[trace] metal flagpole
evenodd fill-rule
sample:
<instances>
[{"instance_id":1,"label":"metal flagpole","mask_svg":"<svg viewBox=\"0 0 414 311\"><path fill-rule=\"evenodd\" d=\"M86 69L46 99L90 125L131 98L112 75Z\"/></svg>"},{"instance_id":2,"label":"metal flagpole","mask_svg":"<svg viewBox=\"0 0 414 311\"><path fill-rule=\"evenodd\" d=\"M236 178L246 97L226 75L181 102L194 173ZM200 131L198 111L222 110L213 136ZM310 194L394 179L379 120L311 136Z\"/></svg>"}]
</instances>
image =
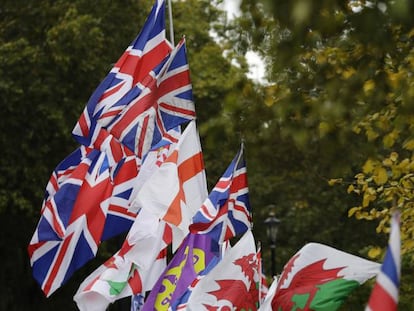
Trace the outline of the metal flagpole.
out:
<instances>
[{"instance_id":1,"label":"metal flagpole","mask_svg":"<svg viewBox=\"0 0 414 311\"><path fill-rule=\"evenodd\" d=\"M170 40L173 46L175 46L174 39L173 19L172 12L172 0L168 0L168 7L169 15L170 33Z\"/></svg>"}]
</instances>

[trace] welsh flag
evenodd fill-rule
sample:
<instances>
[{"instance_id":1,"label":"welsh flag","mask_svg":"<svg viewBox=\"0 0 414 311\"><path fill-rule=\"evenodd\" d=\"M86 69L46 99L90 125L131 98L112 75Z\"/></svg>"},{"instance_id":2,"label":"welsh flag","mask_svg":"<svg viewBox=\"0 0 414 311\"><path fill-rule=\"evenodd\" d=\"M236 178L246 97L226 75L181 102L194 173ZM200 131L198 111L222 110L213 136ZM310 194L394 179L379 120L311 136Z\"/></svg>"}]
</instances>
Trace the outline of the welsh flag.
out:
<instances>
[{"instance_id":1,"label":"welsh flag","mask_svg":"<svg viewBox=\"0 0 414 311\"><path fill-rule=\"evenodd\" d=\"M380 268L380 264L361 258L322 244L314 243L309 243L297 252L287 263L279 279L275 294L271 304L271 310L283 311L292 310L312 311L327 310L332 311L337 310L352 291L369 279L375 277L378 273Z\"/></svg>"},{"instance_id":2,"label":"welsh flag","mask_svg":"<svg viewBox=\"0 0 414 311\"><path fill-rule=\"evenodd\" d=\"M232 248L227 251L221 261L207 274L196 283L190 295L186 306L186 310L204 310L208 311L213 310L247 310L254 311L258 309L259 301L260 265L258 261L255 243L252 232L249 230L243 236Z\"/></svg>"}]
</instances>

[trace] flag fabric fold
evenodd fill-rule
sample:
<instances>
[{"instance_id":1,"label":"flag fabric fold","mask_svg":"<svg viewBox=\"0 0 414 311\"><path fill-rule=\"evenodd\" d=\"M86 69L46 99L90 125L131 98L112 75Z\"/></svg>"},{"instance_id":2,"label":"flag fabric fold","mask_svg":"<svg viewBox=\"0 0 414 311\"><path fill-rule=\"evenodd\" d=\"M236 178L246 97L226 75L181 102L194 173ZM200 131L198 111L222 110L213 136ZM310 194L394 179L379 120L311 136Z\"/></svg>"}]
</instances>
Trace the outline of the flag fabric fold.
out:
<instances>
[{"instance_id":1,"label":"flag fabric fold","mask_svg":"<svg viewBox=\"0 0 414 311\"><path fill-rule=\"evenodd\" d=\"M238 235L242 234L251 228L251 210L249 201L246 164L244 158L243 145L209 195L193 218L193 223L190 227L191 233L207 233L215 240L220 243Z\"/></svg>"},{"instance_id":2,"label":"flag fabric fold","mask_svg":"<svg viewBox=\"0 0 414 311\"><path fill-rule=\"evenodd\" d=\"M321 310L337 310L352 291L367 280L376 276L380 268L379 264L353 255L319 243L308 243L293 256L285 266L281 275L278 280L278 285L269 310L290 310L295 309L320 311Z\"/></svg>"},{"instance_id":3,"label":"flag fabric fold","mask_svg":"<svg viewBox=\"0 0 414 311\"><path fill-rule=\"evenodd\" d=\"M140 296L142 291L150 290L166 265L165 255L167 246L171 243L171 230L169 226L160 222L158 218L145 210L141 210L137 215L120 250L97 269L81 284L74 298L80 310L87 311L93 310L97 307L104 309L111 303L127 296L135 295ZM161 163L166 159L169 150L173 150L175 144L166 140L161 142L150 151L147 155L142 166L142 175L138 175L137 183L134 190L139 190L146 181ZM113 284L118 284L118 290L113 290ZM178 135L177 129L173 129L177 134L170 133L173 135ZM137 288L135 284L139 283Z\"/></svg>"},{"instance_id":4,"label":"flag fabric fold","mask_svg":"<svg viewBox=\"0 0 414 311\"><path fill-rule=\"evenodd\" d=\"M401 274L401 257L400 220L400 216L399 212L395 212L392 216L391 221L391 229L388 246L385 257L368 302L365 311L376 311L385 310L389 311L398 310L398 304L399 286Z\"/></svg>"},{"instance_id":5,"label":"flag fabric fold","mask_svg":"<svg viewBox=\"0 0 414 311\"><path fill-rule=\"evenodd\" d=\"M264 296L264 300L262 301L258 310L263 311L272 311L272 302L276 293L277 285L277 278L278 277L274 276L273 280L269 287L265 297Z\"/></svg>"},{"instance_id":6,"label":"flag fabric fold","mask_svg":"<svg viewBox=\"0 0 414 311\"><path fill-rule=\"evenodd\" d=\"M131 243L131 239L125 241L121 249L90 275L83 281L74 297L80 311L93 311L104 310L112 303L122 298L142 294L151 289L166 266L166 247L168 246L170 238L168 225L162 222L156 223L159 220L153 219L151 225L151 229L142 234L140 238L135 237L135 241ZM144 222L136 222L138 227L148 219L146 214ZM143 218L143 214L139 213L136 219ZM131 255L131 249L134 249L133 255ZM138 260L131 260L131 257Z\"/></svg>"},{"instance_id":7,"label":"flag fabric fold","mask_svg":"<svg viewBox=\"0 0 414 311\"><path fill-rule=\"evenodd\" d=\"M145 302L142 309L143 311L164 310L169 310L177 299L181 297L196 278L212 261L217 259L219 255L218 248L214 246L214 243L208 235L192 234L188 234L163 273L155 284Z\"/></svg>"},{"instance_id":8,"label":"flag fabric fold","mask_svg":"<svg viewBox=\"0 0 414 311\"><path fill-rule=\"evenodd\" d=\"M172 225L173 229L173 251L175 251L184 238L188 233L188 227L194 214L201 205L207 196L207 185L200 141L195 121L191 121L184 130L180 139L175 148L167 158L151 176L138 193L136 199L133 204L143 209L147 209L159 218L164 220Z\"/></svg>"}]
</instances>

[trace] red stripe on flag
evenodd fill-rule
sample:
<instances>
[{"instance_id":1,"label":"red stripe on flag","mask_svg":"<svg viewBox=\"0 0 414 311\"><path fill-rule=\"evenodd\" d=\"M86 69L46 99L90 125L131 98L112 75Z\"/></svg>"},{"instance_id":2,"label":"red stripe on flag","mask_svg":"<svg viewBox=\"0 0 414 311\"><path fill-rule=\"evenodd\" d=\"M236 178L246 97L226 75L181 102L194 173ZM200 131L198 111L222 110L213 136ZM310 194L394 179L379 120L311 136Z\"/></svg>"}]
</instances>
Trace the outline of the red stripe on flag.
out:
<instances>
[{"instance_id":1,"label":"red stripe on flag","mask_svg":"<svg viewBox=\"0 0 414 311\"><path fill-rule=\"evenodd\" d=\"M138 141L138 150L136 150L136 152L139 158L142 158L143 156L142 154L143 148L145 141L145 137L147 132L149 120L149 116L148 115L144 118L143 122L142 127Z\"/></svg>"},{"instance_id":2,"label":"red stripe on flag","mask_svg":"<svg viewBox=\"0 0 414 311\"><path fill-rule=\"evenodd\" d=\"M130 212L126 209L123 207L115 205L110 205L108 209L108 212L112 212L120 214L131 217L131 218L135 218L137 215L136 213Z\"/></svg>"},{"instance_id":3,"label":"red stripe on flag","mask_svg":"<svg viewBox=\"0 0 414 311\"><path fill-rule=\"evenodd\" d=\"M195 116L196 115L194 110L192 110L181 108L176 106L170 105L164 102L160 103L159 104L160 107L165 109L166 110L172 111L185 115L191 116Z\"/></svg>"},{"instance_id":4,"label":"red stripe on flag","mask_svg":"<svg viewBox=\"0 0 414 311\"><path fill-rule=\"evenodd\" d=\"M79 126L82 132L82 135L86 137L88 135L89 131L89 127L88 122L85 116L87 115L87 111L86 111L80 115L78 122Z\"/></svg>"},{"instance_id":5,"label":"red stripe on flag","mask_svg":"<svg viewBox=\"0 0 414 311\"><path fill-rule=\"evenodd\" d=\"M373 294L370 299L368 305L373 311L382 310L397 310L397 306L396 303L386 290L378 283L376 283L372 291Z\"/></svg>"},{"instance_id":6,"label":"red stripe on flag","mask_svg":"<svg viewBox=\"0 0 414 311\"><path fill-rule=\"evenodd\" d=\"M138 82L143 80L148 73L155 68L158 63L158 60L162 60L163 58L167 56L171 49L165 40L163 40L156 46L151 50L146 52L142 57L140 62L135 70L134 77L134 86ZM157 63L153 62L157 59Z\"/></svg>"},{"instance_id":7,"label":"red stripe on flag","mask_svg":"<svg viewBox=\"0 0 414 311\"><path fill-rule=\"evenodd\" d=\"M111 88L106 90L102 95L99 101L99 102L104 100L104 99L109 97L114 94L118 92L126 82L127 81L122 81L122 82Z\"/></svg>"},{"instance_id":8,"label":"red stripe on flag","mask_svg":"<svg viewBox=\"0 0 414 311\"><path fill-rule=\"evenodd\" d=\"M72 233L66 237L63 241L60 248L58 248L57 253L58 251L58 256L57 256L51 272L48 277L45 281L43 288L43 290L46 296L48 296L48 294L56 277L56 276L60 269L60 267L66 254L66 252L70 244L71 240L73 236L73 233Z\"/></svg>"},{"instance_id":9,"label":"red stripe on flag","mask_svg":"<svg viewBox=\"0 0 414 311\"><path fill-rule=\"evenodd\" d=\"M178 169L178 173L181 181L184 183L198 174L204 170L204 166L202 154L203 153L199 152L179 164Z\"/></svg>"},{"instance_id":10,"label":"red stripe on flag","mask_svg":"<svg viewBox=\"0 0 414 311\"><path fill-rule=\"evenodd\" d=\"M190 80L189 71L187 68L186 70L174 74L170 76L169 75L167 79L161 81L161 82L158 87L159 97L161 97L175 90L185 86L190 85Z\"/></svg>"},{"instance_id":11,"label":"red stripe on flag","mask_svg":"<svg viewBox=\"0 0 414 311\"><path fill-rule=\"evenodd\" d=\"M32 257L33 253L38 249L42 247L47 241L43 241L43 242L36 243L34 244L30 244L28 247L29 258L30 257Z\"/></svg>"},{"instance_id":12,"label":"red stripe on flag","mask_svg":"<svg viewBox=\"0 0 414 311\"><path fill-rule=\"evenodd\" d=\"M132 76L134 75L136 66L140 59L140 57L135 55L133 55L128 52L125 52L128 53L125 58L125 53L122 57L122 61L121 59L115 66L116 68L119 67L119 72L125 74Z\"/></svg>"}]
</instances>

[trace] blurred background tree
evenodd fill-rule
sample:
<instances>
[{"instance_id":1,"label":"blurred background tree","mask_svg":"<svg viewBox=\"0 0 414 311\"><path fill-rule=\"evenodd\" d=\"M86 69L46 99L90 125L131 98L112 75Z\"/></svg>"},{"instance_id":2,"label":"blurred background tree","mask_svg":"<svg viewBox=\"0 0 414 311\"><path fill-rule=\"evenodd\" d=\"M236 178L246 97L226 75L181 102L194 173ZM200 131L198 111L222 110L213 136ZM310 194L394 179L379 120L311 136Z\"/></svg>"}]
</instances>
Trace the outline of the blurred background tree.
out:
<instances>
[{"instance_id":1,"label":"blurred background tree","mask_svg":"<svg viewBox=\"0 0 414 311\"><path fill-rule=\"evenodd\" d=\"M306 0L280 1L260 1L242 0L243 14L237 22L245 31L238 31L234 45L244 51L252 48L261 54L267 65L267 83L264 101L272 112L269 122L275 124L265 130L279 134L285 139L291 139L309 164L309 175L316 174L329 180L336 190L327 189L327 196L331 199L336 198L340 206L333 209L333 213L348 210L348 216L360 220L353 225L365 244L360 250L376 260L382 259L389 226L390 211L394 205L402 211L402 251L404 255L402 274L402 292L399 308L409 310L413 296L412 277L414 257L413 220L414 220L412 175L413 161L413 70L414 24L409 12L414 8L411 1L346 1L326 0L317 2ZM359 246L343 236L345 249L356 251ZM321 209L326 209L328 205L311 206L320 210L316 214L321 217ZM372 237L372 224L375 225L379 240ZM310 185L308 189L313 194L318 186ZM354 202L350 204L345 197L347 192Z\"/></svg>"}]
</instances>

